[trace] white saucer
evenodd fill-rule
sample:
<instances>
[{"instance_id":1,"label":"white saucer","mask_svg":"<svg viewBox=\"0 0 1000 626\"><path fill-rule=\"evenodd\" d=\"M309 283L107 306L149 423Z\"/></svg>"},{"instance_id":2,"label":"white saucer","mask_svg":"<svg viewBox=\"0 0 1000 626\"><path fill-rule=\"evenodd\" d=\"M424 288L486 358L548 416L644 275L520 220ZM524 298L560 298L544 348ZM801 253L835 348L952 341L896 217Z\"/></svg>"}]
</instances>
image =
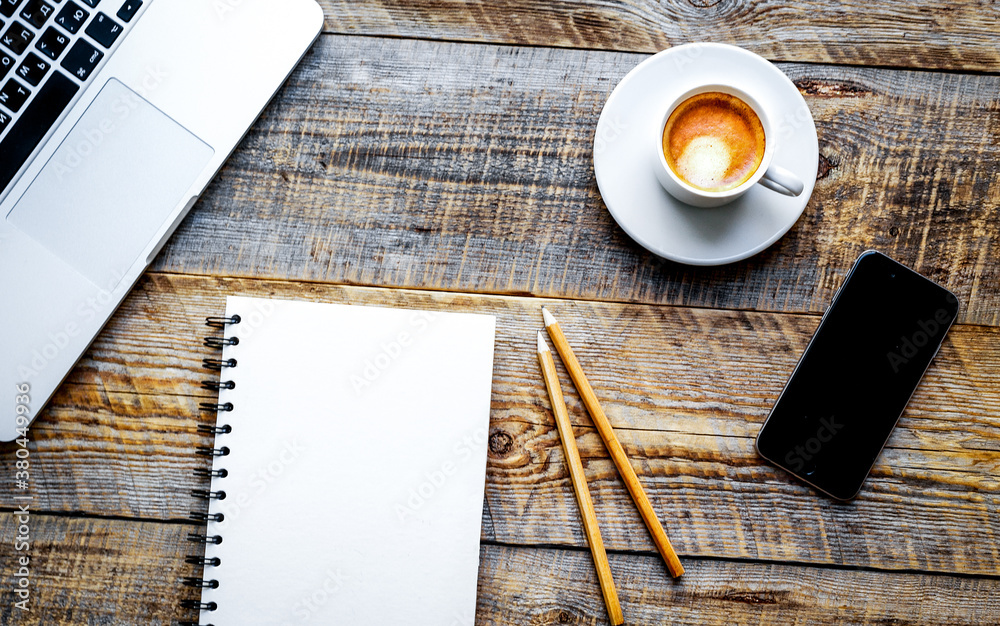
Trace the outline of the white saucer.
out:
<instances>
[{"instance_id":1,"label":"white saucer","mask_svg":"<svg viewBox=\"0 0 1000 626\"><path fill-rule=\"evenodd\" d=\"M652 56L629 72L614 90L605 105L597 125L594 148L594 171L605 205L621 228L644 248L667 259L693 265L720 265L741 260L760 252L782 237L801 215L814 189L819 157L817 133L810 111L795 85L777 67L754 53L731 45L695 43L678 46ZM732 203L716 208L696 208L680 202L663 189L655 177L651 157L663 108L688 89L704 83L728 83L756 97L771 119L778 142L773 162L794 172L805 184L801 196L788 197L758 185Z\"/></svg>"}]
</instances>

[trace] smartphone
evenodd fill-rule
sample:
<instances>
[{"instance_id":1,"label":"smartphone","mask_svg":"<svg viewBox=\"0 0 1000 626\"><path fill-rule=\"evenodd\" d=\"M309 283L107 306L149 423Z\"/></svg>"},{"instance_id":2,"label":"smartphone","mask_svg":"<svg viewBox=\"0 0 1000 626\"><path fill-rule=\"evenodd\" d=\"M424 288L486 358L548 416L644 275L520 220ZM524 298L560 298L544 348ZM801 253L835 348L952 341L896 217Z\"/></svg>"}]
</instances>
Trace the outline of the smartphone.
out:
<instances>
[{"instance_id":1,"label":"smartphone","mask_svg":"<svg viewBox=\"0 0 1000 626\"><path fill-rule=\"evenodd\" d=\"M951 292L881 253L868 250L857 259L762 427L755 444L761 457L836 499L848 500L856 496L926 369L934 357L958 314L958 300Z\"/></svg>"}]
</instances>

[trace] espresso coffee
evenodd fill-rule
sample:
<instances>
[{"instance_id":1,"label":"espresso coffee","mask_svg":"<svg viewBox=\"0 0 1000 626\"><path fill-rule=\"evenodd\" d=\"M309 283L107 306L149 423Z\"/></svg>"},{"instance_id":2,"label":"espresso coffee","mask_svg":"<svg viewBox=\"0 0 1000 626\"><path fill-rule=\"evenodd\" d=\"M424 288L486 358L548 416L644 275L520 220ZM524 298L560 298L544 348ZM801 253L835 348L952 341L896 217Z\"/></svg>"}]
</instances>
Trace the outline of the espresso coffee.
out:
<instances>
[{"instance_id":1,"label":"espresso coffee","mask_svg":"<svg viewBox=\"0 0 1000 626\"><path fill-rule=\"evenodd\" d=\"M685 182L703 191L725 191L737 187L751 178L761 164L765 150L765 135L763 125L752 107L736 96L721 92L708 92L693 96L678 105L670 115L664 127L662 146L667 163L673 172Z\"/></svg>"}]
</instances>

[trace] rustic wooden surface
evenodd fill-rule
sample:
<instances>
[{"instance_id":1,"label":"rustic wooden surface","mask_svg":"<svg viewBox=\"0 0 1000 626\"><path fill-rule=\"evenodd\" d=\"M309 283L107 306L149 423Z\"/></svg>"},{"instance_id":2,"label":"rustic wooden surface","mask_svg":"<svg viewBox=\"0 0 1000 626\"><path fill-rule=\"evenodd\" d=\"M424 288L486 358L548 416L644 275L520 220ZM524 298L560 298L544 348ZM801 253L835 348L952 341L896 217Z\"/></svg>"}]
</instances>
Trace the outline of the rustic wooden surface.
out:
<instances>
[{"instance_id":1,"label":"rustic wooden surface","mask_svg":"<svg viewBox=\"0 0 1000 626\"><path fill-rule=\"evenodd\" d=\"M800 87L816 120L822 158L816 190L802 217L785 237L765 252L742 262L717 268L694 268L663 261L634 244L616 225L600 199L591 162L594 128L606 97L643 55L540 48L518 48L361 37L323 37L153 265L156 270L183 273L252 276L383 286L673 304L702 307L822 313L858 253L876 247L953 289L962 300L961 321L980 324L1000 324L1000 233L996 227L1000 191L1000 77L795 64L780 65Z\"/></svg>"},{"instance_id":2,"label":"rustic wooden surface","mask_svg":"<svg viewBox=\"0 0 1000 626\"><path fill-rule=\"evenodd\" d=\"M770 624L812 623L957 625L990 623L1000 609L1000 582L995 579L844 569L820 569L802 565L690 558L688 572L680 581L650 584L661 576L662 563L656 555L611 552L609 559L629 624L731 625L736 621ZM189 574L182 567L187 527L170 523L119 519L42 516L35 520L38 600L31 615L23 619L7 605L0 607L0 624L102 624L113 623L167 626L177 623L174 600L198 598L192 590L179 591L174 579ZM591 556L584 550L500 545L484 539L481 549L476 624L503 626L514 624L606 624ZM12 532L11 514L0 513L0 532Z\"/></svg>"},{"instance_id":3,"label":"rustic wooden surface","mask_svg":"<svg viewBox=\"0 0 1000 626\"><path fill-rule=\"evenodd\" d=\"M628 624L788 623L995 624L1000 622L1000 65L998 2L732 2L728 0L607 2L325 1L326 32L32 428L33 612L14 612L10 581L15 528L7 481L0 488L0 563L4 563L0 624L170 624L193 617L177 603L197 596L178 581L195 570L184 562L191 489L205 486L191 471L206 464L192 449L210 440L196 432L204 377L201 318L222 311L226 295L237 294L492 313L499 318L476 624L601 624L607 621L533 348L542 303L557 314L688 572L672 583L564 370L560 375ZM649 52L699 38L740 44L778 63L802 91L817 122L821 155L816 191L797 225L769 251L730 267L690 268L657 260L630 241L607 214L594 182L590 153L597 116L614 85ZM752 440L854 257L874 246L957 291L963 313L906 411L859 497L847 505L824 498L757 458ZM14 446L0 446L0 474L13 476Z\"/></svg>"},{"instance_id":4,"label":"rustic wooden surface","mask_svg":"<svg viewBox=\"0 0 1000 626\"><path fill-rule=\"evenodd\" d=\"M571 48L602 49L653 53L673 45L694 41L715 41L743 46L772 60L964 70L996 71L1000 60L996 39L1000 21L1000 5L994 0L951 2L944 0L915 0L908 2L866 2L862 0L808 0L800 3L786 0L632 0L624 3L601 0L512 0L490 3L468 0L418 0L407 2L387 0L320 0L327 16L326 32Z\"/></svg>"}]
</instances>

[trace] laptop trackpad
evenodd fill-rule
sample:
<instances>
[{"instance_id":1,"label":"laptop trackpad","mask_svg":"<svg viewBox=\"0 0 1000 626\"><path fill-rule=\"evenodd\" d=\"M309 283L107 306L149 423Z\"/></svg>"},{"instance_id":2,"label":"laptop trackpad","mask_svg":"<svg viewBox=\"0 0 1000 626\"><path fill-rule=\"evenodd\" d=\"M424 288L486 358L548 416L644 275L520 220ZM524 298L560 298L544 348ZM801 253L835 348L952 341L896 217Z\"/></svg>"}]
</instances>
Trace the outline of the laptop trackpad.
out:
<instances>
[{"instance_id":1,"label":"laptop trackpad","mask_svg":"<svg viewBox=\"0 0 1000 626\"><path fill-rule=\"evenodd\" d=\"M8 215L8 220L100 287L111 290L141 254L178 204L188 200L190 188L214 154L213 149L116 79L110 79Z\"/></svg>"}]
</instances>

